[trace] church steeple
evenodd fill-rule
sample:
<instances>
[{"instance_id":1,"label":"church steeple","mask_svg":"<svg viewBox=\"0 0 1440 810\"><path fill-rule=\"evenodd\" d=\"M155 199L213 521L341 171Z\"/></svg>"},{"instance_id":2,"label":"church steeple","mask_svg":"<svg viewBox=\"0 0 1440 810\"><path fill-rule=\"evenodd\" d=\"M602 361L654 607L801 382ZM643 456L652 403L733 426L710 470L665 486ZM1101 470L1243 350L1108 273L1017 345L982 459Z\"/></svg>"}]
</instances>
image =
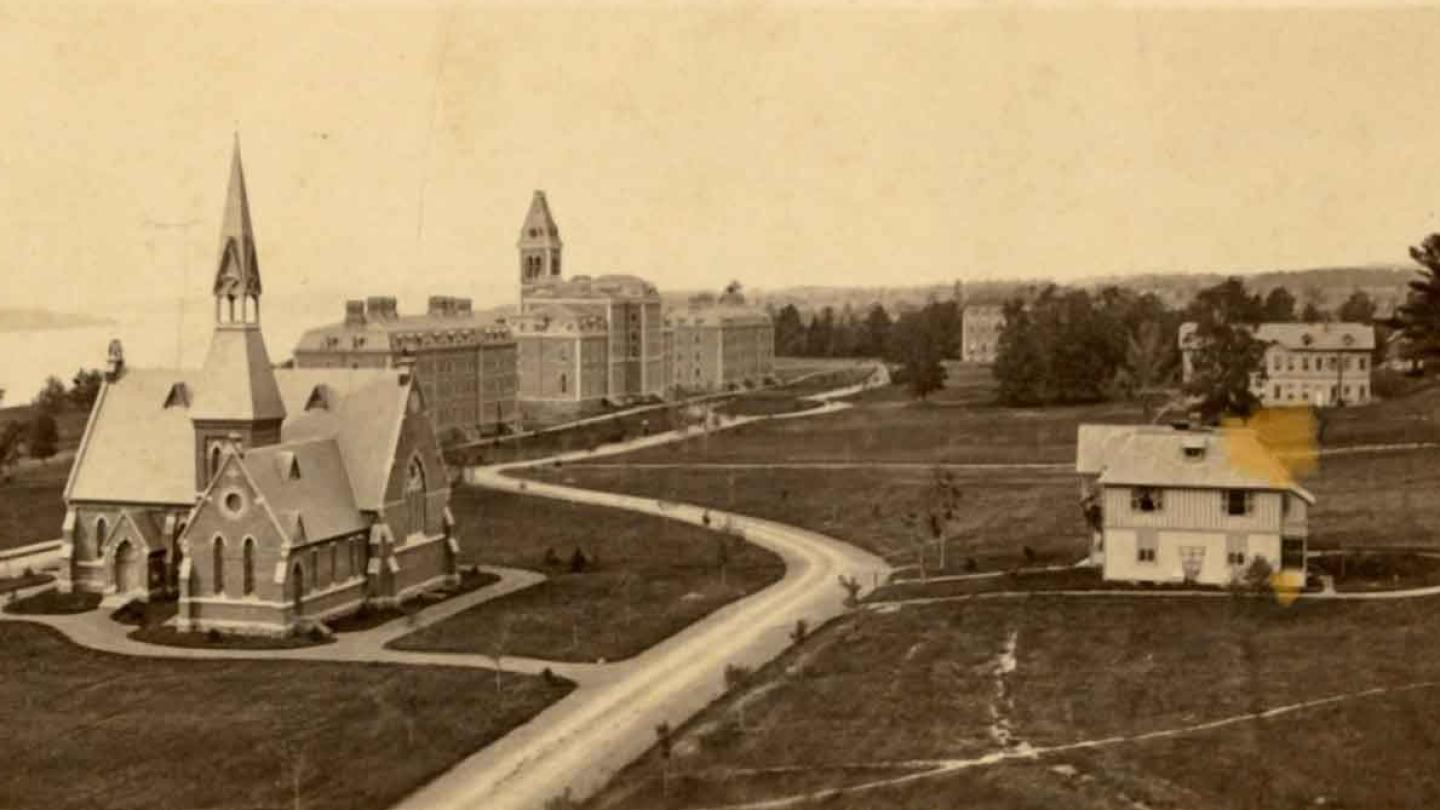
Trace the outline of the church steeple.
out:
<instances>
[{"instance_id":1,"label":"church steeple","mask_svg":"<svg viewBox=\"0 0 1440 810\"><path fill-rule=\"evenodd\" d=\"M230 178L221 227L219 256L213 290L216 302L216 323L190 413L196 436L196 491L202 490L214 475L226 448L238 450L278 443L286 413L259 326L259 303L261 288L256 250L237 138L232 159Z\"/></svg>"},{"instance_id":2,"label":"church steeple","mask_svg":"<svg viewBox=\"0 0 1440 810\"><path fill-rule=\"evenodd\" d=\"M258 322L261 287L258 261L249 208L239 142L237 134L233 148L230 177L221 227L219 254L213 291L216 301L216 318L218 323L233 323Z\"/></svg>"},{"instance_id":3,"label":"church steeple","mask_svg":"<svg viewBox=\"0 0 1440 810\"><path fill-rule=\"evenodd\" d=\"M563 244L543 191L535 190L531 204L522 226L517 246L519 250L522 296L529 289L537 285L559 280L562 275L561 259Z\"/></svg>"}]
</instances>

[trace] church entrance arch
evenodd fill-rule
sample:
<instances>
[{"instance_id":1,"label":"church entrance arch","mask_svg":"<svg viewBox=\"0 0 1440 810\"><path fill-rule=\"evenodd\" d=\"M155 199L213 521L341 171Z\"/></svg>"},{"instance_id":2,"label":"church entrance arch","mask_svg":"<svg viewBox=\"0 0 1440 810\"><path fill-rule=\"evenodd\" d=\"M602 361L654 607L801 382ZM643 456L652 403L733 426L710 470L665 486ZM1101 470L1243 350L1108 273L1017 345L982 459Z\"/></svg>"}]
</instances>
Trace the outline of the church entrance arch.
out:
<instances>
[{"instance_id":1,"label":"church entrance arch","mask_svg":"<svg viewBox=\"0 0 1440 810\"><path fill-rule=\"evenodd\" d=\"M123 541L116 547L114 555L114 579L117 593L126 593L136 588L138 584L135 566L137 555L133 544L128 539Z\"/></svg>"}]
</instances>

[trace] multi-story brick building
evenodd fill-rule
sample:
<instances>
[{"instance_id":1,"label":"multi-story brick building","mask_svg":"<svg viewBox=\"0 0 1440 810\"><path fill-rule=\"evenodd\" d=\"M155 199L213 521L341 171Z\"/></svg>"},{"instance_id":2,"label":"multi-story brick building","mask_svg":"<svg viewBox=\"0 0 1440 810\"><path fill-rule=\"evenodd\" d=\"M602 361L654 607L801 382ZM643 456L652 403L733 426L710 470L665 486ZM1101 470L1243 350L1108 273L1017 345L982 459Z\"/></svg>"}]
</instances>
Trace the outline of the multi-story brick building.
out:
<instances>
[{"instance_id":1,"label":"multi-story brick building","mask_svg":"<svg viewBox=\"0 0 1440 810\"><path fill-rule=\"evenodd\" d=\"M307 331L294 349L295 363L299 368L380 368L413 367L440 436L494 434L515 425L519 419L516 339L505 325L490 322L473 312L470 299L445 296L431 296L426 314L406 316L399 315L394 297L376 297L347 301L344 320Z\"/></svg>"},{"instance_id":2,"label":"multi-story brick building","mask_svg":"<svg viewBox=\"0 0 1440 810\"><path fill-rule=\"evenodd\" d=\"M601 410L607 394L610 365L608 354L608 329L604 317L589 310L562 305L534 306L513 321L518 350L519 397L527 419L542 423L558 421L567 417L592 414Z\"/></svg>"},{"instance_id":3,"label":"multi-story brick building","mask_svg":"<svg viewBox=\"0 0 1440 810\"><path fill-rule=\"evenodd\" d=\"M1374 328L1364 323L1263 323L1254 330L1255 337L1267 344L1264 357L1265 375L1254 382L1253 391L1265 407L1355 405L1368 403L1373 396L1371 363L1375 342ZM1193 354L1199 348L1196 323L1185 323L1179 329L1178 338L1181 351L1183 380L1189 381L1193 374Z\"/></svg>"},{"instance_id":4,"label":"multi-story brick building","mask_svg":"<svg viewBox=\"0 0 1440 810\"><path fill-rule=\"evenodd\" d=\"M670 383L675 390L684 392L718 390L759 384L772 374L774 362L774 325L769 315L762 310L747 305L738 294L728 293L719 297L701 296L692 299L689 307L668 313Z\"/></svg>"},{"instance_id":5,"label":"multi-story brick building","mask_svg":"<svg viewBox=\"0 0 1440 810\"><path fill-rule=\"evenodd\" d=\"M520 311L517 323L529 317L530 328L516 333L522 357L541 357L545 351L523 347L527 341L553 341L556 328L562 334L571 326L589 331L594 318L600 318L604 326L605 386L596 403L622 404L664 396L666 389L666 369L664 324L659 293L651 283L632 275L577 276L566 279L561 270L563 244L543 191L536 191L517 242L520 266ZM552 417L561 415L557 401L547 398L530 407L528 396L522 392L521 401L526 410ZM523 391L537 391L539 386L521 382ZM532 367L521 361L521 378ZM590 391L583 391L581 402L591 402ZM546 323L555 325L537 328Z\"/></svg>"}]
</instances>

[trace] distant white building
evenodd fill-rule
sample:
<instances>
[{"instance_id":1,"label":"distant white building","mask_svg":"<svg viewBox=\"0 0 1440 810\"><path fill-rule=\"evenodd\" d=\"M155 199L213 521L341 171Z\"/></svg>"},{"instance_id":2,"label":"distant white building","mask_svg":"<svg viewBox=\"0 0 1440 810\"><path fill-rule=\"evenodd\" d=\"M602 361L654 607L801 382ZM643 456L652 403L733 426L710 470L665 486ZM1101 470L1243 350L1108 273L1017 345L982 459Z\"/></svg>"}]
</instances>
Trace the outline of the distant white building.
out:
<instances>
[{"instance_id":1,"label":"distant white building","mask_svg":"<svg viewBox=\"0 0 1440 810\"><path fill-rule=\"evenodd\" d=\"M1264 359L1266 379L1256 381L1252 389L1265 407L1356 405L1368 403L1373 396L1371 359L1375 344L1374 328L1366 323L1263 323L1256 328L1254 337L1268 344ZM1188 382L1193 374L1193 353L1199 348L1195 322L1180 325L1178 340L1181 351L1183 379Z\"/></svg>"},{"instance_id":2,"label":"distant white building","mask_svg":"<svg viewBox=\"0 0 1440 810\"><path fill-rule=\"evenodd\" d=\"M1079 427L1076 468L1081 477L1082 502L1092 531L1091 562L1100 567L1105 580L1166 583L1183 582L1224 585L1241 579L1257 557L1265 560L1287 588L1304 586L1308 510L1315 498L1295 482L1281 461L1248 429L1181 428L1158 425L1131 426L1085 425Z\"/></svg>"},{"instance_id":3,"label":"distant white building","mask_svg":"<svg viewBox=\"0 0 1440 810\"><path fill-rule=\"evenodd\" d=\"M962 311L961 359L965 362L988 364L994 363L998 352L999 339L1005 323L1003 307L996 305L966 305Z\"/></svg>"}]
</instances>

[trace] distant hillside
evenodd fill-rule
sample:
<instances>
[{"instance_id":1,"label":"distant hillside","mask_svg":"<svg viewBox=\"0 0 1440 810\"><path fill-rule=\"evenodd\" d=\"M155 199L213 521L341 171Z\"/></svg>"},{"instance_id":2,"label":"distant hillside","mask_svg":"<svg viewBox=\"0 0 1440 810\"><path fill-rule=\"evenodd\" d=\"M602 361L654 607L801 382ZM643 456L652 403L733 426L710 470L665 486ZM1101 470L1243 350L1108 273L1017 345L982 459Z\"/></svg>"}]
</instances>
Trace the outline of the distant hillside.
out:
<instances>
[{"instance_id":1,"label":"distant hillside","mask_svg":"<svg viewBox=\"0 0 1440 810\"><path fill-rule=\"evenodd\" d=\"M1334 310L1358 288L1375 300L1380 314L1386 314L1404 298L1407 282L1416 276L1416 267L1388 264L1373 265L1234 273L1149 274L1084 278L1066 285L1094 290L1111 285L1157 295L1170 306L1179 308L1187 304L1199 290L1215 285L1231 275L1240 276L1251 290L1264 295L1277 286L1285 286L1302 306L1312 302L1324 310ZM835 287L813 286L747 290L747 296L752 302L777 309L792 303L805 314L829 306L840 312L847 306L860 311L878 302L892 312L922 306L931 299L944 300L954 298L961 290L967 302L998 303L1026 291L1042 289L1048 282L1041 280L997 281L901 287Z\"/></svg>"},{"instance_id":2,"label":"distant hillside","mask_svg":"<svg viewBox=\"0 0 1440 810\"><path fill-rule=\"evenodd\" d=\"M0 309L0 332L5 332L48 329L60 329L104 325L111 322L107 319L88 315L56 312L48 310L30 309Z\"/></svg>"}]
</instances>

